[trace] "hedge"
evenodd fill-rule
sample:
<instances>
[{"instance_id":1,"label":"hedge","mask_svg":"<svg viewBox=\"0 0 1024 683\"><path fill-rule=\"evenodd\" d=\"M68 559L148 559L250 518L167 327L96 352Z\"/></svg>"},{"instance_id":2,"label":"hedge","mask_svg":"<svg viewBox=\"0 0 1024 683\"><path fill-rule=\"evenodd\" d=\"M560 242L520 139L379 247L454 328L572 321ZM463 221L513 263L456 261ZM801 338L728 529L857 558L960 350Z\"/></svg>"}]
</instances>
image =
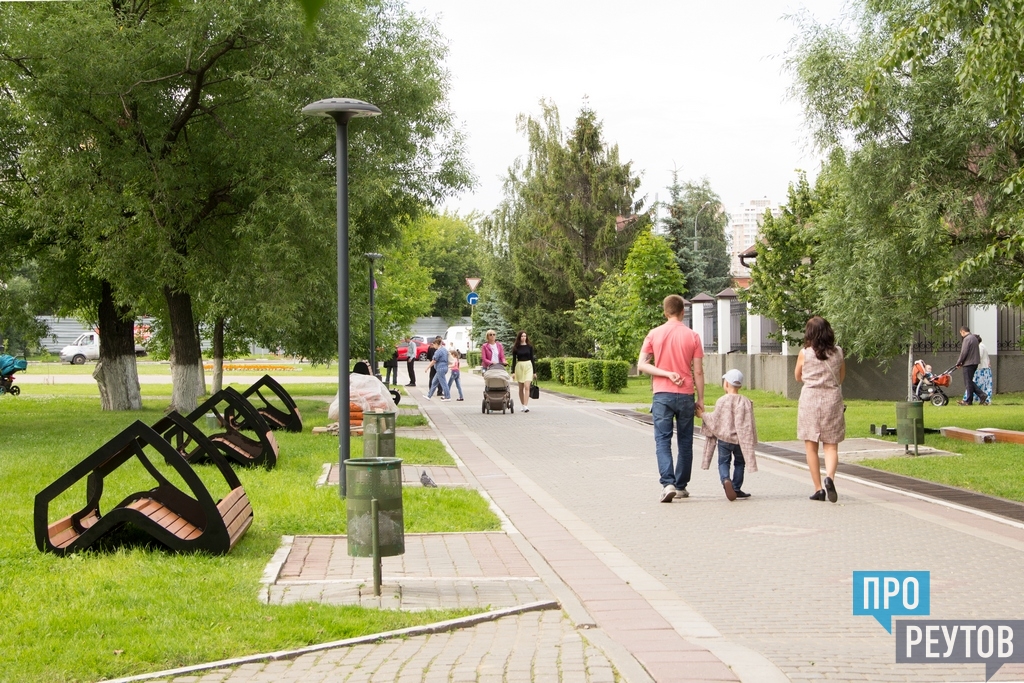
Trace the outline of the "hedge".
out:
<instances>
[{"instance_id":1,"label":"hedge","mask_svg":"<svg viewBox=\"0 0 1024 683\"><path fill-rule=\"evenodd\" d=\"M540 381L549 381L552 377L552 359L538 359L534 368L536 379Z\"/></svg>"},{"instance_id":2,"label":"hedge","mask_svg":"<svg viewBox=\"0 0 1024 683\"><path fill-rule=\"evenodd\" d=\"M591 360L586 362L588 375L587 379L589 387L596 389L602 389L604 385L604 373L606 361L600 360Z\"/></svg>"},{"instance_id":3,"label":"hedge","mask_svg":"<svg viewBox=\"0 0 1024 683\"><path fill-rule=\"evenodd\" d=\"M479 366L481 362L481 351L470 351L465 355L466 361L466 365L471 368Z\"/></svg>"},{"instance_id":4,"label":"hedge","mask_svg":"<svg viewBox=\"0 0 1024 683\"><path fill-rule=\"evenodd\" d=\"M549 367L551 374L551 378L561 384L565 384L565 359L560 357L559 357L550 359L549 363Z\"/></svg>"},{"instance_id":5,"label":"hedge","mask_svg":"<svg viewBox=\"0 0 1024 683\"><path fill-rule=\"evenodd\" d=\"M605 391L612 393L618 393L628 385L628 377L631 365L628 361L606 361L604 369L604 381L602 386Z\"/></svg>"},{"instance_id":6,"label":"hedge","mask_svg":"<svg viewBox=\"0 0 1024 683\"><path fill-rule=\"evenodd\" d=\"M572 364L574 381L573 384L580 387L591 387L590 380L589 361L577 361Z\"/></svg>"}]
</instances>

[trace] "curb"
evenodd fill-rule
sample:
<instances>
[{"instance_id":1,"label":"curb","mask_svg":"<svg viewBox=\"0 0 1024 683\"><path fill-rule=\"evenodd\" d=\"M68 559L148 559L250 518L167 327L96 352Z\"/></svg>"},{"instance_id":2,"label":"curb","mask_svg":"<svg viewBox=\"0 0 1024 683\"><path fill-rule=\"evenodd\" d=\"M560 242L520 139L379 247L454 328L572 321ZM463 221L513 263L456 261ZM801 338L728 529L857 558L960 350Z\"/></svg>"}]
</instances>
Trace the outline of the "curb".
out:
<instances>
[{"instance_id":1,"label":"curb","mask_svg":"<svg viewBox=\"0 0 1024 683\"><path fill-rule=\"evenodd\" d=\"M535 611L560 609L558 601L551 600L531 603L430 624L313 645L301 648L246 656L116 679L109 679L104 683L127 683L186 675L198 672L239 666L246 664L292 659L304 655L332 649L401 638L440 633L468 627L509 616Z\"/></svg>"}]
</instances>

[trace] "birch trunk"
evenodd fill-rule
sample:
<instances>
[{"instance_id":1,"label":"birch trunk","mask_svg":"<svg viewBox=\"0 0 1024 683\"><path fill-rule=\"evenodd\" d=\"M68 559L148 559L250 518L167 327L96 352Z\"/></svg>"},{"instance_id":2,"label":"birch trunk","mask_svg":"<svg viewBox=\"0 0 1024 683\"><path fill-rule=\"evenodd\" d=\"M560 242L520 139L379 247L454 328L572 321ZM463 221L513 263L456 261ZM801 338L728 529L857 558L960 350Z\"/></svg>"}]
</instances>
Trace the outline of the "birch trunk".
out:
<instances>
[{"instance_id":1,"label":"birch trunk","mask_svg":"<svg viewBox=\"0 0 1024 683\"><path fill-rule=\"evenodd\" d=\"M127 307L119 306L115 303L110 283L103 281L101 299L98 311L100 336L99 360L93 373L99 387L102 410L117 411L140 410L142 405L135 353L134 318Z\"/></svg>"}]
</instances>

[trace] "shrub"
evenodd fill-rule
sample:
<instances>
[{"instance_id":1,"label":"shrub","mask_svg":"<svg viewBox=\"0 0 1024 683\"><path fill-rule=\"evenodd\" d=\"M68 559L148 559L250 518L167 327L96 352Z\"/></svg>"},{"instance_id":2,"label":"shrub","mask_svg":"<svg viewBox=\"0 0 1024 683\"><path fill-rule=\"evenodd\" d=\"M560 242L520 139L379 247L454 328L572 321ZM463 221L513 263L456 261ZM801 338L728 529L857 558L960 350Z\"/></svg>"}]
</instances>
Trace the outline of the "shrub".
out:
<instances>
[{"instance_id":1,"label":"shrub","mask_svg":"<svg viewBox=\"0 0 1024 683\"><path fill-rule=\"evenodd\" d=\"M550 359L550 371L552 379L562 384L566 384L565 371L565 367L566 363L564 358L558 357Z\"/></svg>"},{"instance_id":2,"label":"shrub","mask_svg":"<svg viewBox=\"0 0 1024 683\"><path fill-rule=\"evenodd\" d=\"M604 381L602 387L605 391L612 393L618 393L627 386L629 371L631 366L629 362L623 361L606 361L604 371Z\"/></svg>"},{"instance_id":3,"label":"shrub","mask_svg":"<svg viewBox=\"0 0 1024 683\"><path fill-rule=\"evenodd\" d=\"M552 377L552 359L538 359L534 368L535 374L537 380L549 381Z\"/></svg>"},{"instance_id":4,"label":"shrub","mask_svg":"<svg viewBox=\"0 0 1024 683\"><path fill-rule=\"evenodd\" d=\"M599 390L603 388L604 384L605 365L607 361L601 360L590 360L585 362L587 375L588 386Z\"/></svg>"},{"instance_id":5,"label":"shrub","mask_svg":"<svg viewBox=\"0 0 1024 683\"><path fill-rule=\"evenodd\" d=\"M581 387L591 387L590 380L589 366L589 361L576 361L573 365L573 372L574 380L573 385Z\"/></svg>"},{"instance_id":6,"label":"shrub","mask_svg":"<svg viewBox=\"0 0 1024 683\"><path fill-rule=\"evenodd\" d=\"M477 351L469 351L466 355L466 365L470 368L479 366L481 362L481 352Z\"/></svg>"}]
</instances>

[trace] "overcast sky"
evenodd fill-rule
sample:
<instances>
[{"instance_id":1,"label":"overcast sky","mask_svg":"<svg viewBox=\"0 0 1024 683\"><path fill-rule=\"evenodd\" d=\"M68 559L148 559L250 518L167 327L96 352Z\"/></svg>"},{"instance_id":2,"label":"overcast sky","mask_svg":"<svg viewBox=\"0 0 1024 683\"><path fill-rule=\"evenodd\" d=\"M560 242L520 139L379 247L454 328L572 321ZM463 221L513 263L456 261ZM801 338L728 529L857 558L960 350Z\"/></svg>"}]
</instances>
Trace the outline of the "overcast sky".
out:
<instances>
[{"instance_id":1,"label":"overcast sky","mask_svg":"<svg viewBox=\"0 0 1024 683\"><path fill-rule=\"evenodd\" d=\"M642 178L641 194L650 206L656 197L665 202L674 167L683 181L707 177L729 211L748 200L767 196L779 204L799 167L815 177L820 161L809 143L798 104L787 96L792 79L784 68L784 55L797 27L786 17L803 9L819 21L830 24L842 18L845 0L632 0L628 2L605 0L406 0L412 10L436 19L450 46L447 64L452 77L451 104L467 135L468 155L478 179L477 187L450 201L446 207L464 214L472 210L491 212L502 198L502 179L513 160L527 151L524 137L515 130L519 113L538 114L541 97L558 105L564 127L570 127L585 98L603 122L606 142L618 144L622 160L631 160Z\"/></svg>"}]
</instances>

